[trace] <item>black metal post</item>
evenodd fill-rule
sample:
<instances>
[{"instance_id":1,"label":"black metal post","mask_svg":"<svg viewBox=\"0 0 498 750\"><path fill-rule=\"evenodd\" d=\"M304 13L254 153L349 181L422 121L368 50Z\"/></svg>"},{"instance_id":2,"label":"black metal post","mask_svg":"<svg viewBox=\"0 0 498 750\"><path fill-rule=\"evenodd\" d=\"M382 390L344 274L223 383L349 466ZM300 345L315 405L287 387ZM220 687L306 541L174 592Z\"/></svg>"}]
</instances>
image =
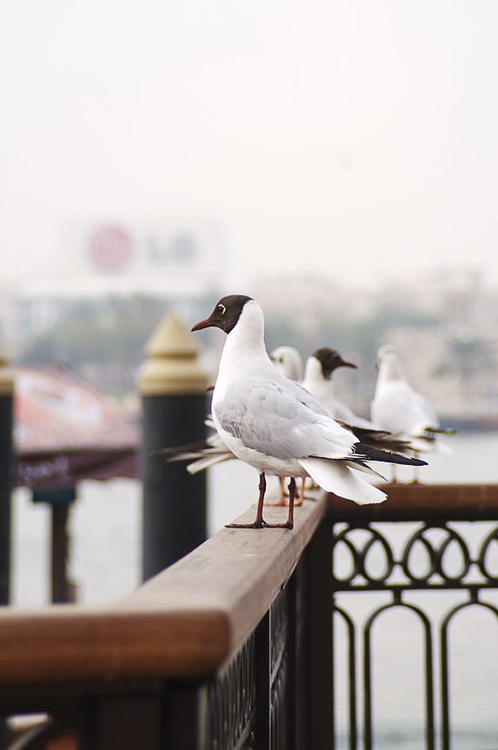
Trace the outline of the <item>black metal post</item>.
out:
<instances>
[{"instance_id":1,"label":"black metal post","mask_svg":"<svg viewBox=\"0 0 498 750\"><path fill-rule=\"evenodd\" d=\"M68 544L68 534L67 527L69 515L69 505L63 505L51 504L51 601L54 603L66 603L70 601L70 587L67 574Z\"/></svg>"},{"instance_id":2,"label":"black metal post","mask_svg":"<svg viewBox=\"0 0 498 750\"><path fill-rule=\"evenodd\" d=\"M34 490L32 498L34 503L43 502L49 504L51 513L50 544L50 599L52 603L68 603L75 600L75 586L71 582L68 575L68 564L70 552L69 524L71 507L76 497L76 487L69 487L50 490Z\"/></svg>"},{"instance_id":3,"label":"black metal post","mask_svg":"<svg viewBox=\"0 0 498 750\"><path fill-rule=\"evenodd\" d=\"M329 519L325 517L316 531L307 551L308 575L308 658L307 662L308 672L307 680L308 700L307 710L309 723L308 747L312 750L327 750L335 747L334 727L333 664L332 604L331 587L332 572L331 561L331 525Z\"/></svg>"},{"instance_id":4,"label":"black metal post","mask_svg":"<svg viewBox=\"0 0 498 750\"><path fill-rule=\"evenodd\" d=\"M11 495L12 491L14 459L12 434L13 424L13 381L1 367L4 363L0 361L0 386L0 605L8 605L10 600L11 536Z\"/></svg>"},{"instance_id":5,"label":"black metal post","mask_svg":"<svg viewBox=\"0 0 498 750\"><path fill-rule=\"evenodd\" d=\"M13 481L14 460L13 441L13 407L14 391L13 380L5 368L5 360L0 358L0 605L8 605L11 597L11 529L12 525L11 514L11 497ZM8 738L8 730L5 716L0 715L0 748L7 748Z\"/></svg>"},{"instance_id":6,"label":"black metal post","mask_svg":"<svg viewBox=\"0 0 498 750\"><path fill-rule=\"evenodd\" d=\"M200 440L205 436L204 422L207 410L207 377L198 365L197 343L174 315L163 320L150 339L146 350L149 357L142 367L139 376L139 386L142 394L143 412L143 454L142 459L143 481L143 580L154 575L192 550L206 539L206 479L204 471L194 477L188 474L185 463L168 463L163 456L153 452L164 448Z\"/></svg>"}]
</instances>

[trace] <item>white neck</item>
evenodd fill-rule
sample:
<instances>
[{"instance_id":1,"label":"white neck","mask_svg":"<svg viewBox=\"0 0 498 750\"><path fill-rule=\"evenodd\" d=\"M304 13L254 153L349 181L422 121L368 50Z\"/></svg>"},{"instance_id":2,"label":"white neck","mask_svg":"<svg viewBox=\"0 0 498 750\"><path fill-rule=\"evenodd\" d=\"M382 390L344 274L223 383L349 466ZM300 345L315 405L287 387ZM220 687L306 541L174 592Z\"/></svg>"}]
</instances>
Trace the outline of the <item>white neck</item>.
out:
<instances>
[{"instance_id":1,"label":"white neck","mask_svg":"<svg viewBox=\"0 0 498 750\"><path fill-rule=\"evenodd\" d=\"M379 371L378 380L383 382L401 380L405 380L405 376L402 364L398 356L394 353L388 353L382 360L379 367Z\"/></svg>"},{"instance_id":2,"label":"white neck","mask_svg":"<svg viewBox=\"0 0 498 750\"><path fill-rule=\"evenodd\" d=\"M302 386L312 393L329 412L333 417L335 412L332 379L326 379L323 375L321 363L315 356L309 356L306 362L305 375Z\"/></svg>"},{"instance_id":3,"label":"white neck","mask_svg":"<svg viewBox=\"0 0 498 750\"><path fill-rule=\"evenodd\" d=\"M245 304L237 323L227 336L221 358L218 378L228 376L235 367L239 371L240 363L244 362L246 367L261 366L262 361L273 367L266 351L264 340L264 319L261 307L252 299Z\"/></svg>"}]
</instances>

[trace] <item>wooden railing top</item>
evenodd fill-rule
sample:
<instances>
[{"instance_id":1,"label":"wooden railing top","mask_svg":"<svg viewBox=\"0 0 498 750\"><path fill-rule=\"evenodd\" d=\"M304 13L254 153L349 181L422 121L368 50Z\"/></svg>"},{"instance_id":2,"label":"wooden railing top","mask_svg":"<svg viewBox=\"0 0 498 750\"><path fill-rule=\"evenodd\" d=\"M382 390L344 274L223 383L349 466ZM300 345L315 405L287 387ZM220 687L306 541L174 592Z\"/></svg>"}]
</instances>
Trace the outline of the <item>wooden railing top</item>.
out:
<instances>
[{"instance_id":1,"label":"wooden railing top","mask_svg":"<svg viewBox=\"0 0 498 750\"><path fill-rule=\"evenodd\" d=\"M45 682L183 677L199 677L213 672L240 646L262 617L295 566L326 510L326 498L318 495L316 500L296 509L294 530L278 529L250 530L224 529L177 563L144 584L125 599L113 606L99 607L60 605L30 611L7 608L0 610L0 685L29 684ZM280 522L285 509L266 508L265 517L270 522ZM240 517L239 522L253 521L254 513L253 508Z\"/></svg>"},{"instance_id":2,"label":"wooden railing top","mask_svg":"<svg viewBox=\"0 0 498 750\"><path fill-rule=\"evenodd\" d=\"M388 484L380 486L388 495L388 500L381 504L360 506L350 501L344 500L332 495L328 495L328 507L336 519L353 522L380 521L437 520L485 520L498 518L498 484L427 484L414 482L405 484Z\"/></svg>"}]
</instances>

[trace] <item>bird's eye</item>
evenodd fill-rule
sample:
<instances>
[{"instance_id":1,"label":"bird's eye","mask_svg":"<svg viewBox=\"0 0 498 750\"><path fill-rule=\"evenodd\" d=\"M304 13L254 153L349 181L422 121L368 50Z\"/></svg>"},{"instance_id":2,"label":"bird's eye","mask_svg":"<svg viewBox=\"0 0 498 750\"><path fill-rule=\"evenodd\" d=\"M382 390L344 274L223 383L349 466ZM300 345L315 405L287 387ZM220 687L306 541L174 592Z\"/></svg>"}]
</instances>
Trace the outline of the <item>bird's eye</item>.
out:
<instances>
[{"instance_id":1,"label":"bird's eye","mask_svg":"<svg viewBox=\"0 0 498 750\"><path fill-rule=\"evenodd\" d=\"M220 304L217 305L217 310L222 314L220 315L224 315L226 311L226 309L224 305L220 303Z\"/></svg>"}]
</instances>

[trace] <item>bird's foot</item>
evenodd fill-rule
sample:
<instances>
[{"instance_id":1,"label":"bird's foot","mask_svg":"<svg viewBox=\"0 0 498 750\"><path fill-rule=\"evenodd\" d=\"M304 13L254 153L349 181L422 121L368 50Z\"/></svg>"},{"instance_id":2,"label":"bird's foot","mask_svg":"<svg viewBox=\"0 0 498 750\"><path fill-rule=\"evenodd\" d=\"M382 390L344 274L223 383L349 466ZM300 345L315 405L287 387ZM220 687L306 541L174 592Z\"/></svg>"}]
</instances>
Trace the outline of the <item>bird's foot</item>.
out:
<instances>
[{"instance_id":1,"label":"bird's foot","mask_svg":"<svg viewBox=\"0 0 498 750\"><path fill-rule=\"evenodd\" d=\"M263 504L266 506L273 507L282 507L282 506L286 507L287 503L285 499L281 499L283 500L273 501L267 501Z\"/></svg>"},{"instance_id":2,"label":"bird's foot","mask_svg":"<svg viewBox=\"0 0 498 750\"><path fill-rule=\"evenodd\" d=\"M266 528L281 528L292 529L293 527L293 523L289 522L285 522L287 523L275 524L271 524L265 523Z\"/></svg>"},{"instance_id":3,"label":"bird's foot","mask_svg":"<svg viewBox=\"0 0 498 750\"><path fill-rule=\"evenodd\" d=\"M270 526L263 520L260 521L254 521L253 523L243 524L235 524L237 523L230 524L226 524L224 528L237 528L254 529L258 529Z\"/></svg>"}]
</instances>

